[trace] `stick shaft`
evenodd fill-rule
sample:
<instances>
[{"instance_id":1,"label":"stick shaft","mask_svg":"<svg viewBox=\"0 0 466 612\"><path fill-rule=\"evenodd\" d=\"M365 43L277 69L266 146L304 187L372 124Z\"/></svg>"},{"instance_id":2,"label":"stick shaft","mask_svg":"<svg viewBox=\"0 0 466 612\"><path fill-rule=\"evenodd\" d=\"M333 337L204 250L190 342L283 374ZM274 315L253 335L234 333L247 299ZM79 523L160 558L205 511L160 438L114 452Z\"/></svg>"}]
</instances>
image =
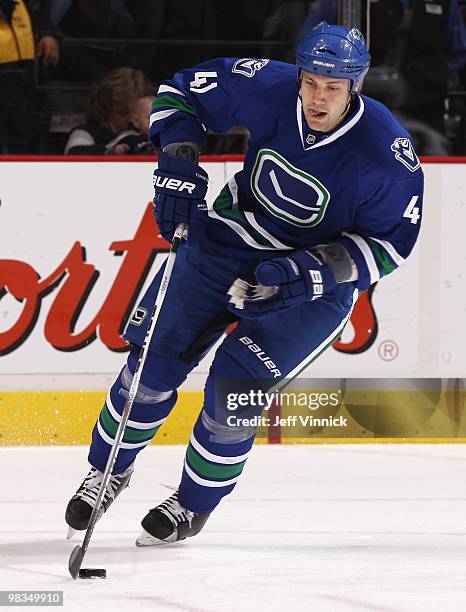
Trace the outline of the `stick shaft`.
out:
<instances>
[{"instance_id":1,"label":"stick shaft","mask_svg":"<svg viewBox=\"0 0 466 612\"><path fill-rule=\"evenodd\" d=\"M177 228L173 238L162 279L152 311L149 324L140 353L126 401L112 447L109 455L96 502L91 515L81 549L82 553L81 563L86 552L97 520L100 508L116 459L124 434L126 426L137 392L143 369L149 349L150 344L161 309L164 300L167 292L177 252L182 240L186 233L186 228L185 224L180 224Z\"/></svg>"}]
</instances>

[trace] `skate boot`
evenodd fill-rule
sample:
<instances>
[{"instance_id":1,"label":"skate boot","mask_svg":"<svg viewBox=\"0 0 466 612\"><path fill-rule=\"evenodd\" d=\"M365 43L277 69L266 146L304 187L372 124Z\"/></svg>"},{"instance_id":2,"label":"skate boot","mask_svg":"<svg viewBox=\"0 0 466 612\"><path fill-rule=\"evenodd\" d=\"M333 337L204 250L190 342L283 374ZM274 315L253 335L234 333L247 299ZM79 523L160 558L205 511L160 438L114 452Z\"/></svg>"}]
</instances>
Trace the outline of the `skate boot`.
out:
<instances>
[{"instance_id":1,"label":"skate boot","mask_svg":"<svg viewBox=\"0 0 466 612\"><path fill-rule=\"evenodd\" d=\"M172 496L156 507L150 510L148 514L144 517L141 523L144 530L136 541L136 546L144 546L159 545L164 542L168 543L177 541L197 535L201 530L211 513L203 514L195 513L184 508L178 500L178 490Z\"/></svg>"},{"instance_id":2,"label":"skate boot","mask_svg":"<svg viewBox=\"0 0 466 612\"><path fill-rule=\"evenodd\" d=\"M102 481L103 473L92 466L81 485L70 500L66 508L65 519L70 528L68 535L68 540L78 530L83 530L87 529L90 517L99 493L100 487ZM123 473L111 476L106 490L103 497L98 519L103 515L115 499L128 485L134 469L134 465L130 465Z\"/></svg>"}]
</instances>

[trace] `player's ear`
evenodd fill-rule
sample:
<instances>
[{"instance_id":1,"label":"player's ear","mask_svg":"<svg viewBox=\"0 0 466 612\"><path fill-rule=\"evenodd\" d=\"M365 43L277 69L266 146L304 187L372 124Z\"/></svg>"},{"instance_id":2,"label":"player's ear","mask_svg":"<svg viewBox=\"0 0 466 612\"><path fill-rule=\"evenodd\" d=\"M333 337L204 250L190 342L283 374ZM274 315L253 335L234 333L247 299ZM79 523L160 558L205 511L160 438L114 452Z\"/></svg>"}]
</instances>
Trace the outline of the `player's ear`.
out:
<instances>
[{"instance_id":1,"label":"player's ear","mask_svg":"<svg viewBox=\"0 0 466 612\"><path fill-rule=\"evenodd\" d=\"M357 93L360 93L363 87L364 79L364 77L359 83L357 89Z\"/></svg>"},{"instance_id":2,"label":"player's ear","mask_svg":"<svg viewBox=\"0 0 466 612\"><path fill-rule=\"evenodd\" d=\"M303 71L304 70L300 69L298 71L298 79L299 91L298 95L301 100L302 78L303 80Z\"/></svg>"}]
</instances>

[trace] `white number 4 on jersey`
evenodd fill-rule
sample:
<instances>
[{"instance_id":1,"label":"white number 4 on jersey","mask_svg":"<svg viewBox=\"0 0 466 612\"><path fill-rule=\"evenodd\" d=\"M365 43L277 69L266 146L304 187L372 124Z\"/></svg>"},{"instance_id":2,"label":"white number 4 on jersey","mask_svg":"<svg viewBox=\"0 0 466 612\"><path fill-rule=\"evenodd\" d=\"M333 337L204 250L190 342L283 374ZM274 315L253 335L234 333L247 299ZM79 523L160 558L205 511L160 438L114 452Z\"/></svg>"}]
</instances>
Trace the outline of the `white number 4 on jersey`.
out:
<instances>
[{"instance_id":1,"label":"white number 4 on jersey","mask_svg":"<svg viewBox=\"0 0 466 612\"><path fill-rule=\"evenodd\" d=\"M190 82L190 90L197 93L205 93L217 87L219 83L215 82L208 82L208 79L217 78L217 72L211 71L206 71L202 72L196 72L194 76L194 80Z\"/></svg>"},{"instance_id":2,"label":"white number 4 on jersey","mask_svg":"<svg viewBox=\"0 0 466 612\"><path fill-rule=\"evenodd\" d=\"M408 218L412 224L417 224L420 218L419 207L415 205L420 197L417 195L412 197L405 210L403 214L403 218Z\"/></svg>"}]
</instances>

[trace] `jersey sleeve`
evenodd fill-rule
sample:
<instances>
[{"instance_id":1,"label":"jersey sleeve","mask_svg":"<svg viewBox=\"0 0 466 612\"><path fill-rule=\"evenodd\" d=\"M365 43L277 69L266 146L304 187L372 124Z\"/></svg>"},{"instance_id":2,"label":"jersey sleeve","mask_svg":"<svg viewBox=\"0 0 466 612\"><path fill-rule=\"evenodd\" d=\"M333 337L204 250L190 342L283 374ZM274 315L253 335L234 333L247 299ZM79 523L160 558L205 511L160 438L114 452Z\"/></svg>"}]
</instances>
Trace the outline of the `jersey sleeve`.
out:
<instances>
[{"instance_id":1,"label":"jersey sleeve","mask_svg":"<svg viewBox=\"0 0 466 612\"><path fill-rule=\"evenodd\" d=\"M247 127L255 123L264 111L264 103L260 104L256 94L261 94L257 87L257 82L242 84L242 88L235 86L235 81L240 75L233 73L235 63L239 61L233 58L222 58L208 61L195 67L178 72L170 79L161 83L151 109L149 137L153 144L163 147L170 143L188 141L201 144L207 128L219 133L225 133L234 125L241 125ZM252 80L243 77L243 82Z\"/></svg>"},{"instance_id":2,"label":"jersey sleeve","mask_svg":"<svg viewBox=\"0 0 466 612\"><path fill-rule=\"evenodd\" d=\"M393 177L385 177L379 181L373 192L357 209L353 228L343 233L339 243L346 248L356 265L358 274L355 284L358 289L363 290L402 265L411 252L418 238L422 211L423 191L423 172L419 168L410 179L400 181Z\"/></svg>"}]
</instances>

